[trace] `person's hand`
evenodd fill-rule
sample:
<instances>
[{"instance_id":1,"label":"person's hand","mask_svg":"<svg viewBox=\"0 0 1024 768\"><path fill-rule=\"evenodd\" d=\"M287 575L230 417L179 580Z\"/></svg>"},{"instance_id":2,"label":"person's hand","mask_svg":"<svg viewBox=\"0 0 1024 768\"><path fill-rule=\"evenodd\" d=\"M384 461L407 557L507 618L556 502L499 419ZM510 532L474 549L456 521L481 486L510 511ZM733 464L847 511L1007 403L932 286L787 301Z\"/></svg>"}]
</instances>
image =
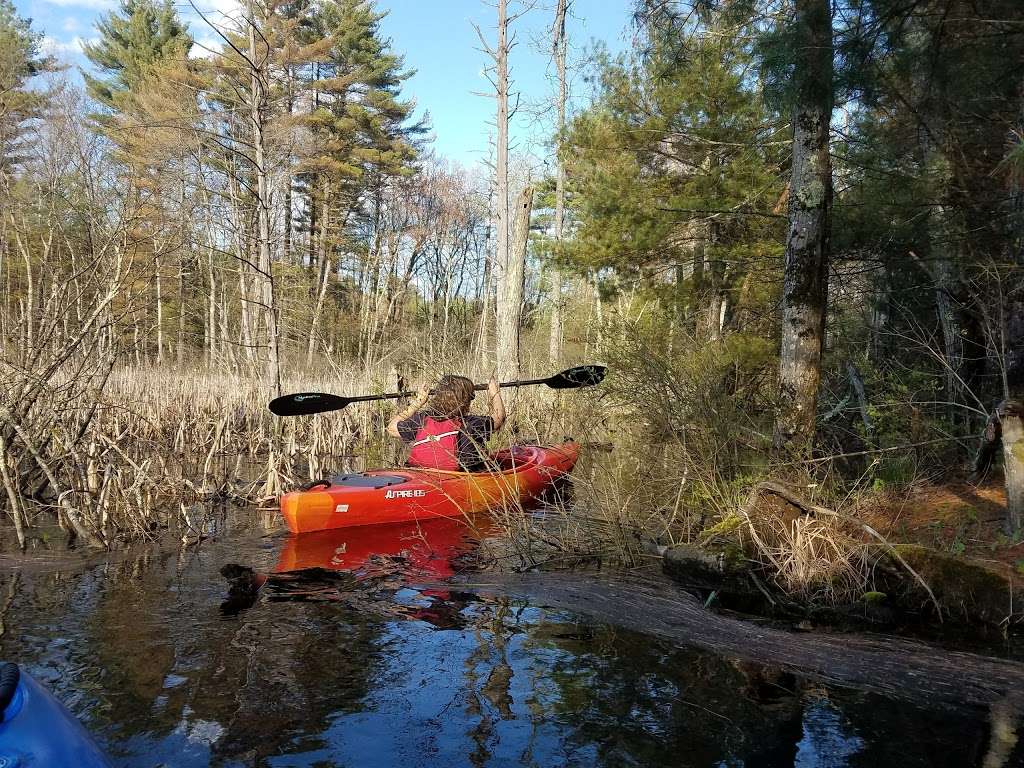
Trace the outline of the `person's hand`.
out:
<instances>
[{"instance_id":1,"label":"person's hand","mask_svg":"<svg viewBox=\"0 0 1024 768\"><path fill-rule=\"evenodd\" d=\"M492 398L498 395L500 388L499 384L494 377L490 377L488 384L488 392L490 397Z\"/></svg>"},{"instance_id":2,"label":"person's hand","mask_svg":"<svg viewBox=\"0 0 1024 768\"><path fill-rule=\"evenodd\" d=\"M415 400L420 405L426 404L429 399L430 395L430 387L429 383L422 383L417 391L417 394Z\"/></svg>"}]
</instances>

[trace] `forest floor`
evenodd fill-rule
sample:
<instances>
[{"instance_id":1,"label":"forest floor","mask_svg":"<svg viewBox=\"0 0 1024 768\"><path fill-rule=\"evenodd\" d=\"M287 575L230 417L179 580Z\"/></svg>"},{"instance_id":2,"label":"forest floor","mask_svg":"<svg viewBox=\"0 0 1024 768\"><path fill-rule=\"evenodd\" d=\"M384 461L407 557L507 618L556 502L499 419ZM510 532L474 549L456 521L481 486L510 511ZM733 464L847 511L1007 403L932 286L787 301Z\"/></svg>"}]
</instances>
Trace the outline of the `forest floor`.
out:
<instances>
[{"instance_id":1,"label":"forest floor","mask_svg":"<svg viewBox=\"0 0 1024 768\"><path fill-rule=\"evenodd\" d=\"M1010 539L1003 530L1006 506L1005 489L999 479L991 479L978 486L959 479L941 485L931 484L916 486L904 493L875 495L857 511L857 516L894 542L918 544L949 553L1013 567L1019 576L1024 576L1024 538Z\"/></svg>"}]
</instances>

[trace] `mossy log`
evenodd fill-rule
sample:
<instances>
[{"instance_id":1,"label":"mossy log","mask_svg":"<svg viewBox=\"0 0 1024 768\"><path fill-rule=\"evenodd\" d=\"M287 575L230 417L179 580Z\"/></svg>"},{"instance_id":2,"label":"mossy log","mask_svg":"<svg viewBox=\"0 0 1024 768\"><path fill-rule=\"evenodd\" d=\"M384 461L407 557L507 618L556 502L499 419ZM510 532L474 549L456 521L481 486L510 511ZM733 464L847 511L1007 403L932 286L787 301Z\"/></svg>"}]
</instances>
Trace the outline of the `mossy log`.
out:
<instances>
[{"instance_id":1,"label":"mossy log","mask_svg":"<svg viewBox=\"0 0 1024 768\"><path fill-rule=\"evenodd\" d=\"M941 622L949 620L966 625L1008 625L1024 619L1024 592L1010 571L916 545L894 544L860 520L810 502L785 485L766 481L756 486L742 512L748 524L763 514L765 503L774 503L771 513L787 520L803 515L832 517L863 530L875 540L878 562L873 575L872 597L850 605L817 606L797 604L774 586L771 577L759 572L737 547L715 545L722 537L706 537L704 547L681 545L664 550L663 570L685 587L718 592L732 607L780 616L806 615L827 621L843 619L878 624L902 624L929 616ZM747 554L754 559L756 551Z\"/></svg>"},{"instance_id":2,"label":"mossy log","mask_svg":"<svg viewBox=\"0 0 1024 768\"><path fill-rule=\"evenodd\" d=\"M894 544L884 553L891 561L893 575L901 573L895 560L897 556L912 567L929 586L933 597L946 618L967 623L978 622L999 625L1014 623L1024 618L1024 592L1011 574L984 563L938 551L924 546L909 544ZM916 584L905 579L901 590L891 589L898 603L908 609L919 609L928 599Z\"/></svg>"}]
</instances>

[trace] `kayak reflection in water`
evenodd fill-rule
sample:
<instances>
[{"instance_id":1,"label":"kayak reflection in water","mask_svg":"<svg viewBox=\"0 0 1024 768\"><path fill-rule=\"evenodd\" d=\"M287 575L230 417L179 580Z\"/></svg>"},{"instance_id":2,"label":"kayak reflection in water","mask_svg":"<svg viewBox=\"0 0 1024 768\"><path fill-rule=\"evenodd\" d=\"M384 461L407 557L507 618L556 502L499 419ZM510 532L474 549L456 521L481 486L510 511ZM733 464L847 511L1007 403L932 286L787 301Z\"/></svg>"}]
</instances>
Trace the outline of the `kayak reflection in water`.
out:
<instances>
[{"instance_id":1,"label":"kayak reflection in water","mask_svg":"<svg viewBox=\"0 0 1024 768\"><path fill-rule=\"evenodd\" d=\"M220 609L226 615L233 615L252 606L262 593L270 600L336 602L358 610L390 617L422 620L439 628L458 628L464 624L461 611L473 597L443 588L419 588L412 604L396 604L393 596L408 583L442 581L473 565L467 556L475 549L480 539L493 529L492 521L439 518L420 522L363 526L323 531L291 537L284 543L274 573L260 573L245 565L227 564L220 571L229 583L228 595Z\"/></svg>"},{"instance_id":2,"label":"kayak reflection in water","mask_svg":"<svg viewBox=\"0 0 1024 768\"><path fill-rule=\"evenodd\" d=\"M439 382L431 400L428 385L423 385L412 403L393 417L387 426L387 432L411 447L408 466L457 471L477 471L484 468L485 454L482 449L493 433L502 428L507 417L498 382L492 377L488 383L489 415L482 416L469 413L476 389L471 380L463 376L445 375Z\"/></svg>"}]
</instances>

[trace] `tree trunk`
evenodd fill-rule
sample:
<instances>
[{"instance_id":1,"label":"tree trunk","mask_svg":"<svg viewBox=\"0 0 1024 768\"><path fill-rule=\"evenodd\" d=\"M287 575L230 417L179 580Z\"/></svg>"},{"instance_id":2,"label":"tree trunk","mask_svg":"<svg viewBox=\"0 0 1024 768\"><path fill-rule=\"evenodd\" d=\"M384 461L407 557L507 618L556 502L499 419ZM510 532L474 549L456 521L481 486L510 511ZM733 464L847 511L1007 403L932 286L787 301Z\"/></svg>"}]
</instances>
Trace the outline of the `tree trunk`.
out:
<instances>
[{"instance_id":1,"label":"tree trunk","mask_svg":"<svg viewBox=\"0 0 1024 768\"><path fill-rule=\"evenodd\" d=\"M176 359L178 367L181 368L184 362L184 355L186 320L186 296L187 290L184 253L179 260L179 312L176 345Z\"/></svg>"},{"instance_id":2,"label":"tree trunk","mask_svg":"<svg viewBox=\"0 0 1024 768\"><path fill-rule=\"evenodd\" d=\"M308 267L311 269L316 260L316 251L317 209L315 195L315 185L311 184L307 202L309 207L308 256Z\"/></svg>"},{"instance_id":3,"label":"tree trunk","mask_svg":"<svg viewBox=\"0 0 1024 768\"><path fill-rule=\"evenodd\" d=\"M209 298L207 316L207 365L211 369L215 360L217 347L216 324L216 314L217 304L216 297L217 285L214 264L214 252L212 241L208 248L208 262Z\"/></svg>"},{"instance_id":4,"label":"tree trunk","mask_svg":"<svg viewBox=\"0 0 1024 768\"><path fill-rule=\"evenodd\" d=\"M829 233L832 186L828 138L832 107L832 61L831 10L829 0L796 0L797 64L796 71L797 93L793 116L794 139L789 204L789 231L785 258L779 403L774 439L776 450L805 456L812 448L823 349L827 291Z\"/></svg>"},{"instance_id":5,"label":"tree trunk","mask_svg":"<svg viewBox=\"0 0 1024 768\"><path fill-rule=\"evenodd\" d=\"M267 334L267 345L268 355L265 372L268 384L275 397L281 394L279 350L279 334L275 301L271 258L270 209L268 176L267 172L264 130L266 99L265 72L263 68L270 52L257 53L255 25L249 22L249 56L252 62L250 118L253 135L255 171L257 182L258 267L260 284L260 296Z\"/></svg>"},{"instance_id":6,"label":"tree trunk","mask_svg":"<svg viewBox=\"0 0 1024 768\"><path fill-rule=\"evenodd\" d=\"M481 308L477 342L477 355L482 366L486 368L491 359L490 350L490 328L491 324L493 296L493 255L485 252L483 274L482 279Z\"/></svg>"},{"instance_id":7,"label":"tree trunk","mask_svg":"<svg viewBox=\"0 0 1024 768\"><path fill-rule=\"evenodd\" d=\"M567 6L567 0L558 0L554 29L553 49L558 77L557 120L558 140L556 144L557 173L556 178L554 224L554 236L556 243L560 244L563 237L565 194L565 170L561 152L561 138L564 130L567 94L566 71L566 56L567 40L565 32L565 22ZM551 273L552 307L549 343L549 359L552 364L557 364L561 357L563 333L563 280L559 267L555 264Z\"/></svg>"},{"instance_id":8,"label":"tree trunk","mask_svg":"<svg viewBox=\"0 0 1024 768\"><path fill-rule=\"evenodd\" d=\"M325 256L321 266L320 284L311 324L307 347L307 365L311 367L316 347L316 341L319 335L319 321L322 313L330 272L330 258Z\"/></svg>"},{"instance_id":9,"label":"tree trunk","mask_svg":"<svg viewBox=\"0 0 1024 768\"><path fill-rule=\"evenodd\" d=\"M524 295L525 266L533 193L533 187L527 186L520 195L515 207L516 217L513 239L506 268L502 272L497 301L497 333L496 346L497 376L503 380L519 379L520 370L520 332Z\"/></svg>"},{"instance_id":10,"label":"tree trunk","mask_svg":"<svg viewBox=\"0 0 1024 768\"><path fill-rule=\"evenodd\" d=\"M156 361L159 366L163 361L163 343L162 320L163 316L162 299L161 272L161 266L159 254L155 254L155 285L156 315L157 356Z\"/></svg>"},{"instance_id":11,"label":"tree trunk","mask_svg":"<svg viewBox=\"0 0 1024 768\"><path fill-rule=\"evenodd\" d=\"M953 294L955 283L955 274L953 261L948 251L950 247L949 243L936 244L932 255L934 259L933 277L935 282L935 294L937 313L942 333L946 366L944 372L948 419L954 424L962 414L959 408L963 395L961 372L963 357L963 339L955 300ZM941 206L937 215L943 216Z\"/></svg>"},{"instance_id":12,"label":"tree trunk","mask_svg":"<svg viewBox=\"0 0 1024 768\"><path fill-rule=\"evenodd\" d=\"M1004 402L999 408L1002 436L1005 483L1007 498L1007 509L1005 525L1005 532L1012 537L1020 530L1024 519L1024 404L1014 400Z\"/></svg>"},{"instance_id":13,"label":"tree trunk","mask_svg":"<svg viewBox=\"0 0 1024 768\"><path fill-rule=\"evenodd\" d=\"M181 217L181 237L179 247L178 272L179 302L178 323L176 343L176 361L180 370L184 361L185 332L186 328L186 299L187 291L185 262L186 258L185 243L189 240L186 228L186 218L185 214L186 192L185 183L183 182L180 189L179 198L179 210Z\"/></svg>"},{"instance_id":14,"label":"tree trunk","mask_svg":"<svg viewBox=\"0 0 1024 768\"><path fill-rule=\"evenodd\" d=\"M292 252L292 234L293 230L292 213L292 182L291 167L285 168L284 189L283 232L283 259L287 264L291 264ZM291 65L285 67L287 96L286 103L287 116L291 117L294 107L294 95L293 91L294 77ZM301 258L297 260L301 262Z\"/></svg>"},{"instance_id":15,"label":"tree trunk","mask_svg":"<svg viewBox=\"0 0 1024 768\"><path fill-rule=\"evenodd\" d=\"M499 372L518 368L518 326L515 333L515 349L502 344L511 345L513 340L508 328L502 329L503 308L502 303L503 290L508 290L508 272L510 259L509 234L508 143L508 79L507 0L498 0L498 41L495 53L497 114L496 118L495 199L494 212L496 235L496 247L492 268L496 271L498 292L496 307L496 361ZM514 312L517 318L520 307L506 309L505 312Z\"/></svg>"}]
</instances>

